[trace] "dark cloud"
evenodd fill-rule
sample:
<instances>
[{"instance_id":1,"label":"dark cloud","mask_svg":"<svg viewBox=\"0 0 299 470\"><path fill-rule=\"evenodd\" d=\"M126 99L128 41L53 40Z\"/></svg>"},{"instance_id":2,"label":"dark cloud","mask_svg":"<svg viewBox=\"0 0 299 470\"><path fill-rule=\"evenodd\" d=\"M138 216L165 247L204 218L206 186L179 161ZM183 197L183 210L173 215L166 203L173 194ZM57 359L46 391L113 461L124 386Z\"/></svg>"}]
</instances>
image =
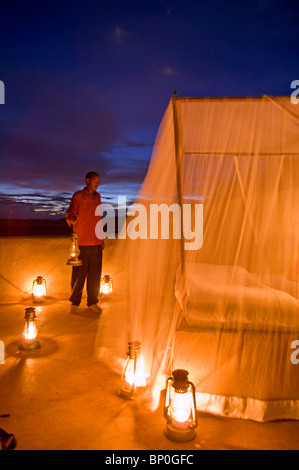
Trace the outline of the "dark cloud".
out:
<instances>
[{"instance_id":1,"label":"dark cloud","mask_svg":"<svg viewBox=\"0 0 299 470\"><path fill-rule=\"evenodd\" d=\"M85 91L82 87L73 87L71 91L67 88L52 85L46 86L42 93L35 97L35 101L17 124L10 129L6 126L4 139L1 148L1 158L4 171L1 178L6 182L30 182L36 188L41 181L48 187L62 188L64 183L67 188L78 182L78 177L82 177L91 169L95 169L104 176L116 164L102 153L109 151L118 137L118 123L117 116L110 110L104 108L100 105L98 97L89 90Z\"/></svg>"},{"instance_id":2,"label":"dark cloud","mask_svg":"<svg viewBox=\"0 0 299 470\"><path fill-rule=\"evenodd\" d=\"M63 0L19 2L17 9L14 2L3 0L1 4L1 22L0 37L1 63L0 78L5 84L5 105L0 105L0 188L14 187L7 199L2 195L2 208L30 213L35 207L42 214L65 202L61 192L67 192L66 197L84 185L84 175L92 169L101 173L101 187L107 198L114 198L113 191L133 194L144 179L150 159L152 147L161 119L174 90L181 96L253 96L265 94L280 95L290 94L290 83L298 77L298 59L299 37L298 30L299 8L298 0L213 1L169 1L167 5L160 1L142 2L131 0L123 2L117 0L96 2L92 0L79 1ZM42 195L51 191L57 192L52 202ZM37 195L30 200L31 191Z\"/></svg>"},{"instance_id":3,"label":"dark cloud","mask_svg":"<svg viewBox=\"0 0 299 470\"><path fill-rule=\"evenodd\" d=\"M27 218L43 218L62 217L64 216L71 199L71 194L63 193L43 194L39 192L26 193L5 194L0 193L0 218L18 218L22 219Z\"/></svg>"},{"instance_id":4,"label":"dark cloud","mask_svg":"<svg viewBox=\"0 0 299 470\"><path fill-rule=\"evenodd\" d=\"M145 177L147 168L137 168L131 167L133 168L120 168L116 170L110 171L107 175L106 179L108 185L113 183L116 181L123 181L124 188L127 184L132 184L141 183Z\"/></svg>"},{"instance_id":5,"label":"dark cloud","mask_svg":"<svg viewBox=\"0 0 299 470\"><path fill-rule=\"evenodd\" d=\"M122 147L129 148L152 148L154 144L154 142L146 142L138 141L127 139L124 138L122 144L115 145L114 148L124 148Z\"/></svg>"},{"instance_id":6,"label":"dark cloud","mask_svg":"<svg viewBox=\"0 0 299 470\"><path fill-rule=\"evenodd\" d=\"M37 192L25 193L5 194L0 192L0 219L59 219L64 217L71 201L72 193L60 193L44 194ZM115 194L113 197L106 194L102 195L102 203L111 203L115 206L117 206L117 196L122 195L126 195L127 205L132 204L135 197L136 190L132 198L130 191L126 192L126 185L119 189L120 194Z\"/></svg>"}]
</instances>

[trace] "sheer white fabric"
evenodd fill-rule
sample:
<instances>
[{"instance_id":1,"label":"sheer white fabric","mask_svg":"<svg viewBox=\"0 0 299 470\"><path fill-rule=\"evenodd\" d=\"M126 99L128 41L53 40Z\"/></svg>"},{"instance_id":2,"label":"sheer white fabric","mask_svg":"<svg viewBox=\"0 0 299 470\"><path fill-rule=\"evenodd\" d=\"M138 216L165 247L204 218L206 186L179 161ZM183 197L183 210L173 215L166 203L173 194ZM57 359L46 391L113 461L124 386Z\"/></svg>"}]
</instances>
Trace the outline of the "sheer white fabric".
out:
<instances>
[{"instance_id":1,"label":"sheer white fabric","mask_svg":"<svg viewBox=\"0 0 299 470\"><path fill-rule=\"evenodd\" d=\"M120 373L126 354L128 341L138 340L142 342L145 367L150 376L149 383L153 401L155 387L164 388L165 375L178 367L187 369L200 397L197 405L199 409L229 416L236 416L260 421L283 418L299 418L299 366L291 362L291 343L299 338L298 270L299 266L299 106L292 104L289 97L265 97L259 98L172 98L161 122L147 175L136 200L136 215L128 219L121 236L127 238L118 240L114 260L119 272L115 285L117 290L108 312L101 317L95 347L96 356ZM160 220L158 237L154 239L156 227L152 209L154 204L179 205L181 213L169 218L170 234L166 239ZM136 218L146 208L147 227L141 231ZM202 203L203 225L201 230L197 209ZM192 223L186 231L188 210ZM202 229L202 243L197 243Z\"/></svg>"}]
</instances>

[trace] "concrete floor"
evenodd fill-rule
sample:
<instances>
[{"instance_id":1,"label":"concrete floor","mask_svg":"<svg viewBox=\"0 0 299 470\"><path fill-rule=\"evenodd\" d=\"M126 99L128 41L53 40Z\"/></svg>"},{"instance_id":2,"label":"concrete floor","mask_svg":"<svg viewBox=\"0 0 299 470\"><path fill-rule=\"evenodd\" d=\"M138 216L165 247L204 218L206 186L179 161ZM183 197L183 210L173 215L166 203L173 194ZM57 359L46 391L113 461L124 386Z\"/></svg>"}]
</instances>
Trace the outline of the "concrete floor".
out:
<instances>
[{"instance_id":1,"label":"concrete floor","mask_svg":"<svg viewBox=\"0 0 299 470\"><path fill-rule=\"evenodd\" d=\"M262 424L253 422L217 417L201 413L198 417L197 437L189 443L175 443L167 439L164 434L165 422L163 415L163 400L159 408L154 412L149 411L137 401L125 401L118 397L119 377L102 364L93 359L93 347L97 330L98 316L87 311L83 307L78 315L68 314L69 301L48 301L36 309L41 349L29 352L21 351L18 346L24 323L24 312L26 307L32 305L27 301L16 304L0 304L0 339L5 345L5 364L0 364L0 382L1 386L0 407L0 415L10 415L0 419L0 427L16 436L18 450L78 450L82 449L117 450L202 450L225 449L241 450L246 449L299 449L299 421L284 421ZM107 302L102 305L104 315L111 307Z\"/></svg>"}]
</instances>

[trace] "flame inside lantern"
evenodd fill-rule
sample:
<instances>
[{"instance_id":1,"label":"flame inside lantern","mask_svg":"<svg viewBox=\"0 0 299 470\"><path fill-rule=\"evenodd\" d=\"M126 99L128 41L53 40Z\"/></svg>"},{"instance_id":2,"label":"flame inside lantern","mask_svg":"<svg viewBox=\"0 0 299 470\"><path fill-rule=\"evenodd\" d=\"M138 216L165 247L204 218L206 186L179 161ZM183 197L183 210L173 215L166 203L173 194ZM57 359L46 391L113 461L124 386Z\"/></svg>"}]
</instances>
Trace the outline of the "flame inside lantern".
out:
<instances>
[{"instance_id":1,"label":"flame inside lantern","mask_svg":"<svg viewBox=\"0 0 299 470\"><path fill-rule=\"evenodd\" d=\"M165 433L168 438L175 441L188 441L194 438L196 434L195 429L197 425L196 412L195 388L193 383L188 381L188 371L182 369L178 369L172 372L172 377L168 378L166 384L166 391L164 411L164 415L167 420L167 424Z\"/></svg>"},{"instance_id":2,"label":"flame inside lantern","mask_svg":"<svg viewBox=\"0 0 299 470\"><path fill-rule=\"evenodd\" d=\"M121 386L119 391L119 395L124 398L129 399L133 399L140 390L142 388L146 386L146 380L149 375L145 371L144 364L143 355L141 351L141 343L137 341L129 342L129 350L128 355L123 371L121 381Z\"/></svg>"},{"instance_id":3,"label":"flame inside lantern","mask_svg":"<svg viewBox=\"0 0 299 470\"><path fill-rule=\"evenodd\" d=\"M35 309L32 307L28 307L30 308L26 308L25 312L25 326L22 335L22 341L20 347L20 349L28 350L32 350L40 347L40 345L38 339L38 332L37 327L35 321Z\"/></svg>"},{"instance_id":4,"label":"flame inside lantern","mask_svg":"<svg viewBox=\"0 0 299 470\"><path fill-rule=\"evenodd\" d=\"M46 281L42 276L38 276L33 282L32 293L34 297L41 299L41 298L46 296L47 294Z\"/></svg>"}]
</instances>

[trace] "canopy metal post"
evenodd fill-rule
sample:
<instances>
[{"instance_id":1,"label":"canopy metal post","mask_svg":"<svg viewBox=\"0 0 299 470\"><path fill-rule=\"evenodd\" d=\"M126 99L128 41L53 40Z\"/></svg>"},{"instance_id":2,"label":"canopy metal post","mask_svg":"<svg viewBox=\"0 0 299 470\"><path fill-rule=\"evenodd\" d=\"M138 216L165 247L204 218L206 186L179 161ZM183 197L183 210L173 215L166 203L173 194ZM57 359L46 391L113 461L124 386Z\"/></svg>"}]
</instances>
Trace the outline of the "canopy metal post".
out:
<instances>
[{"instance_id":1,"label":"canopy metal post","mask_svg":"<svg viewBox=\"0 0 299 470\"><path fill-rule=\"evenodd\" d=\"M177 190L178 194L178 202L180 206L181 210L181 232L179 253L180 267L181 274L183 274L185 268L184 255L184 248L183 225L183 191L184 159L184 154L182 144L182 139L181 126L178 98L176 91L175 90L172 97L173 111L174 136L176 167Z\"/></svg>"}]
</instances>

